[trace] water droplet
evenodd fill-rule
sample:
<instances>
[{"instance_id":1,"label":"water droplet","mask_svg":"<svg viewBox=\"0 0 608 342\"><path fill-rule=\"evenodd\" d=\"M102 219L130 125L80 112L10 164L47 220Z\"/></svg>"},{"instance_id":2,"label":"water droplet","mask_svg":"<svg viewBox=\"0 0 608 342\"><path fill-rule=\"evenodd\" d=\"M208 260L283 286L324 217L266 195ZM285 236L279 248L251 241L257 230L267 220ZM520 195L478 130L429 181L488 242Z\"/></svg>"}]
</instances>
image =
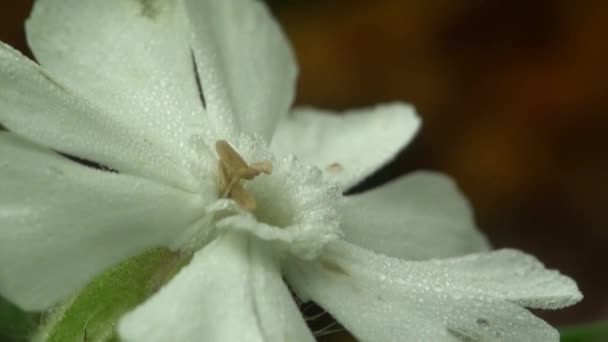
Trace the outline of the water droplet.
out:
<instances>
[{"instance_id":1,"label":"water droplet","mask_svg":"<svg viewBox=\"0 0 608 342\"><path fill-rule=\"evenodd\" d=\"M482 327L486 327L489 326L489 323L486 319L482 318L478 318L476 321L477 324Z\"/></svg>"}]
</instances>

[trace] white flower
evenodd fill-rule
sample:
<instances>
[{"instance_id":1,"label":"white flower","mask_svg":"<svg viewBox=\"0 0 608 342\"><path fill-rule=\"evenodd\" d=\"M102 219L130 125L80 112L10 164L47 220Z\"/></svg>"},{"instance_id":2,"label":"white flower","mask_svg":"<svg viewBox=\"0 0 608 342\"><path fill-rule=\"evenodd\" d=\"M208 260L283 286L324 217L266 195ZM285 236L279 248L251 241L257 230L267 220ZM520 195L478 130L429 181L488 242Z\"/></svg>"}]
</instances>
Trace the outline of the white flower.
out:
<instances>
[{"instance_id":1,"label":"white flower","mask_svg":"<svg viewBox=\"0 0 608 342\"><path fill-rule=\"evenodd\" d=\"M489 251L484 237L475 230L468 205L448 179L434 173L416 173L363 195L343 198L341 194L389 160L412 138L420 123L409 105L391 104L338 116L312 109L297 109L287 116L293 97L296 66L286 40L262 3L250 0L38 0L27 24L28 41L43 69L6 45L0 45L0 124L8 129L0 132L0 293L27 310L44 310L69 296L107 267L158 245L193 254L192 260L167 285L121 320L118 332L128 341L314 341L284 281L304 300L314 300L362 341L549 341L558 339L556 331L522 307L555 309L575 303L582 298L573 280L547 269L534 258L514 250ZM94 162L106 170L82 166Z\"/></svg>"}]
</instances>

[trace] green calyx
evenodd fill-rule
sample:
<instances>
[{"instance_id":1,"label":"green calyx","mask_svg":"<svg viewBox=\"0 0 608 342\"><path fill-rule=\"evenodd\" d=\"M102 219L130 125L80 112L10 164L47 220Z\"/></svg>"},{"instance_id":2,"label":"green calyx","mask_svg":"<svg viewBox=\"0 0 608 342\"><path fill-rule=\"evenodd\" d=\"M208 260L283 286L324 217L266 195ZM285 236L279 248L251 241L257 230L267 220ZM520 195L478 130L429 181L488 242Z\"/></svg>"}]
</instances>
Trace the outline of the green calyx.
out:
<instances>
[{"instance_id":1,"label":"green calyx","mask_svg":"<svg viewBox=\"0 0 608 342\"><path fill-rule=\"evenodd\" d=\"M151 296L167 282L188 262L189 258L165 249L158 248L144 253L114 266L95 278L79 293L44 316L43 323L33 340L38 341L58 342L87 341L118 341L116 327L121 317Z\"/></svg>"}]
</instances>

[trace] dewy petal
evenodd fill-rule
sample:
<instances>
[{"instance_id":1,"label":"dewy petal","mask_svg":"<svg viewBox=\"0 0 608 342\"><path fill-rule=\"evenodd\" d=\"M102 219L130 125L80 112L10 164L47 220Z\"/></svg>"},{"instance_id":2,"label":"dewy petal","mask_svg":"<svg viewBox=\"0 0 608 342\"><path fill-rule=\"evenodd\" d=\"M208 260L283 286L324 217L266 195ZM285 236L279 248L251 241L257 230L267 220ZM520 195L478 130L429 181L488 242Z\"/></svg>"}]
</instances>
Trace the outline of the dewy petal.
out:
<instances>
[{"instance_id":1,"label":"dewy petal","mask_svg":"<svg viewBox=\"0 0 608 342\"><path fill-rule=\"evenodd\" d=\"M389 161L406 145L412 140L420 125L420 121L412 107L404 104L384 104L371 108L348 111L340 115L333 113L307 108L296 109L292 115L281 121L271 143L272 150L279 156L294 154L299 158L322 169L329 179L339 183L346 189L360 182Z\"/></svg>"},{"instance_id":2,"label":"dewy petal","mask_svg":"<svg viewBox=\"0 0 608 342\"><path fill-rule=\"evenodd\" d=\"M275 19L271 16L265 4L258 0L184 0L191 26L194 32L192 46L196 60L199 64L199 75L204 90L210 116L224 123L220 126L238 125L241 131L251 134L257 134L269 140L279 119L286 115L293 100L297 69L291 48Z\"/></svg>"},{"instance_id":3,"label":"dewy petal","mask_svg":"<svg viewBox=\"0 0 608 342\"><path fill-rule=\"evenodd\" d=\"M17 134L65 153L100 163L124 173L142 175L185 188L191 189L196 181L180 163L175 161L177 157L168 150L153 145L155 134L149 131L140 130L140 126L145 126L149 124L146 120L136 120L129 123L117 113L109 113L85 100L71 90L51 78L45 70L5 44L0 43L0 109L0 124Z\"/></svg>"},{"instance_id":4,"label":"dewy petal","mask_svg":"<svg viewBox=\"0 0 608 342\"><path fill-rule=\"evenodd\" d=\"M452 180L441 174L430 172L416 172L373 190L357 195L346 197L342 213L342 228L346 240L376 252L409 260L420 260L458 256L488 250L489 246L486 239L476 228L471 207Z\"/></svg>"},{"instance_id":5,"label":"dewy petal","mask_svg":"<svg viewBox=\"0 0 608 342\"><path fill-rule=\"evenodd\" d=\"M122 319L118 330L124 340L137 342L172 341L257 342L310 341L314 340L282 279L276 261L264 252L262 244L243 234L231 234L223 236L211 243L195 254L190 264L183 269L160 291Z\"/></svg>"},{"instance_id":6,"label":"dewy petal","mask_svg":"<svg viewBox=\"0 0 608 342\"><path fill-rule=\"evenodd\" d=\"M286 266L287 278L298 295L315 301L335 317L361 341L558 341L558 332L519 305L549 309L572 305L581 299L581 295L573 281L555 271L546 270L535 258L514 250L505 250L445 260L424 261L405 261L380 255L344 242L340 242L329 246L326 255L314 263L292 259Z\"/></svg>"},{"instance_id":7,"label":"dewy petal","mask_svg":"<svg viewBox=\"0 0 608 342\"><path fill-rule=\"evenodd\" d=\"M187 143L189 136L209 128L197 85L196 67L190 47L188 22L179 1L69 0L41 0L35 2L31 15L26 24L28 41L38 61L57 80L103 109L99 121L109 121L118 127L115 131L140 139L140 143L162 151L175 164L183 165L187 161L194 159L195 155ZM157 168L158 163L150 162Z\"/></svg>"},{"instance_id":8,"label":"dewy petal","mask_svg":"<svg viewBox=\"0 0 608 342\"><path fill-rule=\"evenodd\" d=\"M167 186L156 184L141 178L101 171L82 166L49 150L37 147L7 132L0 132L0 293L26 310L42 310L63 299L107 267L151 247L169 245L178 234L201 216L202 198Z\"/></svg>"}]
</instances>

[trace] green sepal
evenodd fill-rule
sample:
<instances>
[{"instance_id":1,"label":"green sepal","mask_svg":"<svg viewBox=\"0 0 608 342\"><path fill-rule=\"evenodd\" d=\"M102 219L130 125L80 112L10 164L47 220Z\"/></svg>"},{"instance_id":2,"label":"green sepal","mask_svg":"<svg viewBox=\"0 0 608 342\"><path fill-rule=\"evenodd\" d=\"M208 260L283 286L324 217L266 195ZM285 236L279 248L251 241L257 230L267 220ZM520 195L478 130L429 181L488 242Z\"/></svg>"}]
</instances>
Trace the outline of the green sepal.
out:
<instances>
[{"instance_id":1,"label":"green sepal","mask_svg":"<svg viewBox=\"0 0 608 342\"><path fill-rule=\"evenodd\" d=\"M185 257L165 249L158 248L127 260L109 269L95 278L81 291L77 295L51 311L45 316L43 324L33 341L64 342L94 342L119 341L116 332L116 327L121 317L153 294L177 273L189 260Z\"/></svg>"}]
</instances>

